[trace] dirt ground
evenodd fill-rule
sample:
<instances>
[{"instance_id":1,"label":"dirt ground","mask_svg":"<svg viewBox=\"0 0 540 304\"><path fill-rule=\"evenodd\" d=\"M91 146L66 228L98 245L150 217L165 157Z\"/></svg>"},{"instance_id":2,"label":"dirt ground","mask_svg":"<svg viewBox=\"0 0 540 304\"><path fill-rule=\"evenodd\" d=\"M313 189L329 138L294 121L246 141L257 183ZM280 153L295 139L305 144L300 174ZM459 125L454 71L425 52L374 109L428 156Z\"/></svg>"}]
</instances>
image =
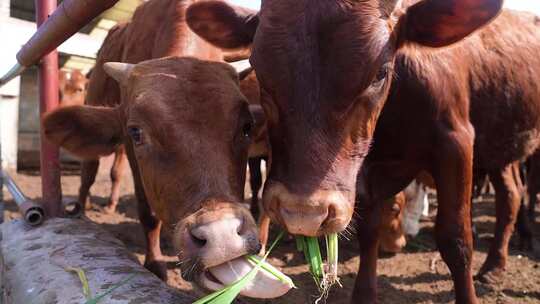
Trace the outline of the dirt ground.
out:
<instances>
[{"instance_id":1,"label":"dirt ground","mask_svg":"<svg viewBox=\"0 0 540 304\"><path fill-rule=\"evenodd\" d=\"M378 264L379 292L380 303L453 303L452 283L447 268L440 258L433 239L433 220L437 204L433 200L430 207L430 218L423 221L421 231L417 238L407 246L404 252L393 256L381 257ZM521 252L512 245L505 279L500 284L492 285L476 283L476 291L481 303L540 303L540 223L534 226L536 250L532 252ZM118 212L112 215L104 214L101 206L106 204L110 186L108 175L111 159L103 160L96 183L92 189L92 201L95 207L86 214L89 220L99 223L125 243L128 248L142 261L144 252L144 238L137 220L135 201L130 173L126 172L126 178L122 185L122 194ZM302 254L296 252L294 241L286 240L273 252L270 262L292 277L299 288L290 292L280 299L263 301L241 298L237 303L313 303L316 298L317 291L304 263ZM354 236L350 240L340 239L340 276L344 288L333 288L326 303L344 304L349 303L359 262L357 243ZM494 228L494 210L493 197L488 196L474 203L474 219L479 231L479 238L476 242L473 267L476 273L485 258ZM37 172L26 171L13 176L30 198L40 198L40 179ZM181 279L169 240L164 239L164 252L171 255L169 259L169 284L182 290L193 292L192 286ZM69 170L62 176L63 194L69 198L75 198L79 187L78 170ZM16 207L7 194L8 201L5 212L6 220L17 217ZM540 219L537 212L537 223Z\"/></svg>"}]
</instances>

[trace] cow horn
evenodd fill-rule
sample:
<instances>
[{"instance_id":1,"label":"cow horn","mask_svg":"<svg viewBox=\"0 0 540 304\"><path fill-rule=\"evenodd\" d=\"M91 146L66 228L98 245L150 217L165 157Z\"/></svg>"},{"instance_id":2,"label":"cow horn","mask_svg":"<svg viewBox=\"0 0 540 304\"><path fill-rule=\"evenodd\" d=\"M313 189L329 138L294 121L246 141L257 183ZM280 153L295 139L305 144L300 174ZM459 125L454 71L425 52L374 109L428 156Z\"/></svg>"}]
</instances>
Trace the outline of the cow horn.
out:
<instances>
[{"instance_id":1,"label":"cow horn","mask_svg":"<svg viewBox=\"0 0 540 304\"><path fill-rule=\"evenodd\" d=\"M121 85L126 85L129 77L135 65L133 64L117 62L106 62L103 67L105 71L109 76L113 78Z\"/></svg>"}]
</instances>

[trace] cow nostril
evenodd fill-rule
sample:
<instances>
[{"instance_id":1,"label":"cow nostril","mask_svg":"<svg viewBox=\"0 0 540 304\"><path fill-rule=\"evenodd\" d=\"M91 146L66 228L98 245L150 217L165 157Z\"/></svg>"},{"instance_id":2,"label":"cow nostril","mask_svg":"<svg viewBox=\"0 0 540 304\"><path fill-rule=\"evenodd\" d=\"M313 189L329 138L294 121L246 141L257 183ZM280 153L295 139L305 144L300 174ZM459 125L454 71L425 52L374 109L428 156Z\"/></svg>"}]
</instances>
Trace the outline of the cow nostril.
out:
<instances>
[{"instance_id":1,"label":"cow nostril","mask_svg":"<svg viewBox=\"0 0 540 304\"><path fill-rule=\"evenodd\" d=\"M202 238L200 238L196 236L192 233L190 233L191 239L194 244L198 247L201 248L205 246L207 242L207 240Z\"/></svg>"},{"instance_id":2,"label":"cow nostril","mask_svg":"<svg viewBox=\"0 0 540 304\"><path fill-rule=\"evenodd\" d=\"M258 242L254 249L254 253L252 254L258 254L260 251L261 253L262 245L260 242Z\"/></svg>"},{"instance_id":3,"label":"cow nostril","mask_svg":"<svg viewBox=\"0 0 540 304\"><path fill-rule=\"evenodd\" d=\"M246 219L242 219L240 223L238 225L236 229L236 231L237 235L242 236L248 233L248 229L246 221L247 221Z\"/></svg>"},{"instance_id":4,"label":"cow nostril","mask_svg":"<svg viewBox=\"0 0 540 304\"><path fill-rule=\"evenodd\" d=\"M335 204L330 204L328 207L327 211L327 215L322 224L321 223L321 228L327 226L329 222L335 219L337 215L337 211L335 206L333 205Z\"/></svg>"},{"instance_id":5,"label":"cow nostril","mask_svg":"<svg viewBox=\"0 0 540 304\"><path fill-rule=\"evenodd\" d=\"M334 204L331 204L328 208L327 220L328 219L333 219L337 217L337 212L336 208Z\"/></svg>"}]
</instances>

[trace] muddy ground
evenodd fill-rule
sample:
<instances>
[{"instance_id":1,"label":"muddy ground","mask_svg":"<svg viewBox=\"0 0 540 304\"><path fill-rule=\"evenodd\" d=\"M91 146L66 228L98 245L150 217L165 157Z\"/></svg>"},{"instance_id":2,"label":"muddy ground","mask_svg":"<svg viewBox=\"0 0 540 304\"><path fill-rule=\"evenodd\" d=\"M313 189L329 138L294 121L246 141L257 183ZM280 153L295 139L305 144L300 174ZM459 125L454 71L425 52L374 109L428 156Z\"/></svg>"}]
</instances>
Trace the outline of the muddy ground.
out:
<instances>
[{"instance_id":1,"label":"muddy ground","mask_svg":"<svg viewBox=\"0 0 540 304\"><path fill-rule=\"evenodd\" d=\"M441 260L433 239L433 220L437 203L433 199L430 207L430 217L422 222L422 229L418 237L408 245L403 253L380 258L378 266L380 303L453 303L452 283L447 268ZM536 224L534 228L536 249L532 252L519 251L514 244L511 248L506 276L502 282L492 285L476 283L476 290L481 303L540 303L540 224ZM128 171L122 186L122 195L117 214L102 213L102 206L106 204L110 185L108 174L111 158L103 160L96 183L92 189L92 200L94 207L86 214L89 220L99 223L125 243L128 248L142 261L144 252L144 241L142 230L138 224L132 180ZM303 256L296 251L294 241L289 240L284 242L273 252L270 262L292 277L299 288L290 292L280 299L269 301L259 301L247 299L238 300L237 303L313 303L318 293L303 261ZM353 236L350 240L342 239L340 243L340 272L343 288L334 288L328 297L327 303L345 304L349 303L359 262L357 242ZM475 243L474 268L476 273L485 258L491 240L495 222L493 196L487 196L474 203L474 220L479 230L479 238ZM33 198L40 198L40 179L36 171L26 170L13 176L27 194ZM164 252L169 254L169 284L182 290L195 292L190 284L181 279L169 240L164 239ZM66 170L62 178L63 192L66 197L75 198L79 185L78 170ZM7 194L8 202L5 213L6 221L17 216L15 206ZM540 222L540 217L537 211L537 222Z\"/></svg>"}]
</instances>

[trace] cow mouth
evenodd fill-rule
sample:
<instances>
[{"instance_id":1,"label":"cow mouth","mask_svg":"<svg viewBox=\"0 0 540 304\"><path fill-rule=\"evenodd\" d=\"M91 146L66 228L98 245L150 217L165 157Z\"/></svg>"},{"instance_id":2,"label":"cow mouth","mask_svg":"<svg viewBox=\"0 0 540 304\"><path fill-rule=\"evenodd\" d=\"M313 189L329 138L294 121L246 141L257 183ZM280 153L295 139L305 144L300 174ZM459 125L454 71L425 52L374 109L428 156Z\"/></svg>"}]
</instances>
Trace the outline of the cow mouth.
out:
<instances>
[{"instance_id":1,"label":"cow mouth","mask_svg":"<svg viewBox=\"0 0 540 304\"><path fill-rule=\"evenodd\" d=\"M199 280L199 285L204 288L211 291L216 291L232 284L241 279L253 269L254 265L248 261L245 257L240 257L216 266L208 268L200 274ZM285 294L291 289L290 285L280 281L272 275L264 271L260 270L252 281L245 286L240 293L240 295L253 298L269 299L279 297Z\"/></svg>"}]
</instances>

